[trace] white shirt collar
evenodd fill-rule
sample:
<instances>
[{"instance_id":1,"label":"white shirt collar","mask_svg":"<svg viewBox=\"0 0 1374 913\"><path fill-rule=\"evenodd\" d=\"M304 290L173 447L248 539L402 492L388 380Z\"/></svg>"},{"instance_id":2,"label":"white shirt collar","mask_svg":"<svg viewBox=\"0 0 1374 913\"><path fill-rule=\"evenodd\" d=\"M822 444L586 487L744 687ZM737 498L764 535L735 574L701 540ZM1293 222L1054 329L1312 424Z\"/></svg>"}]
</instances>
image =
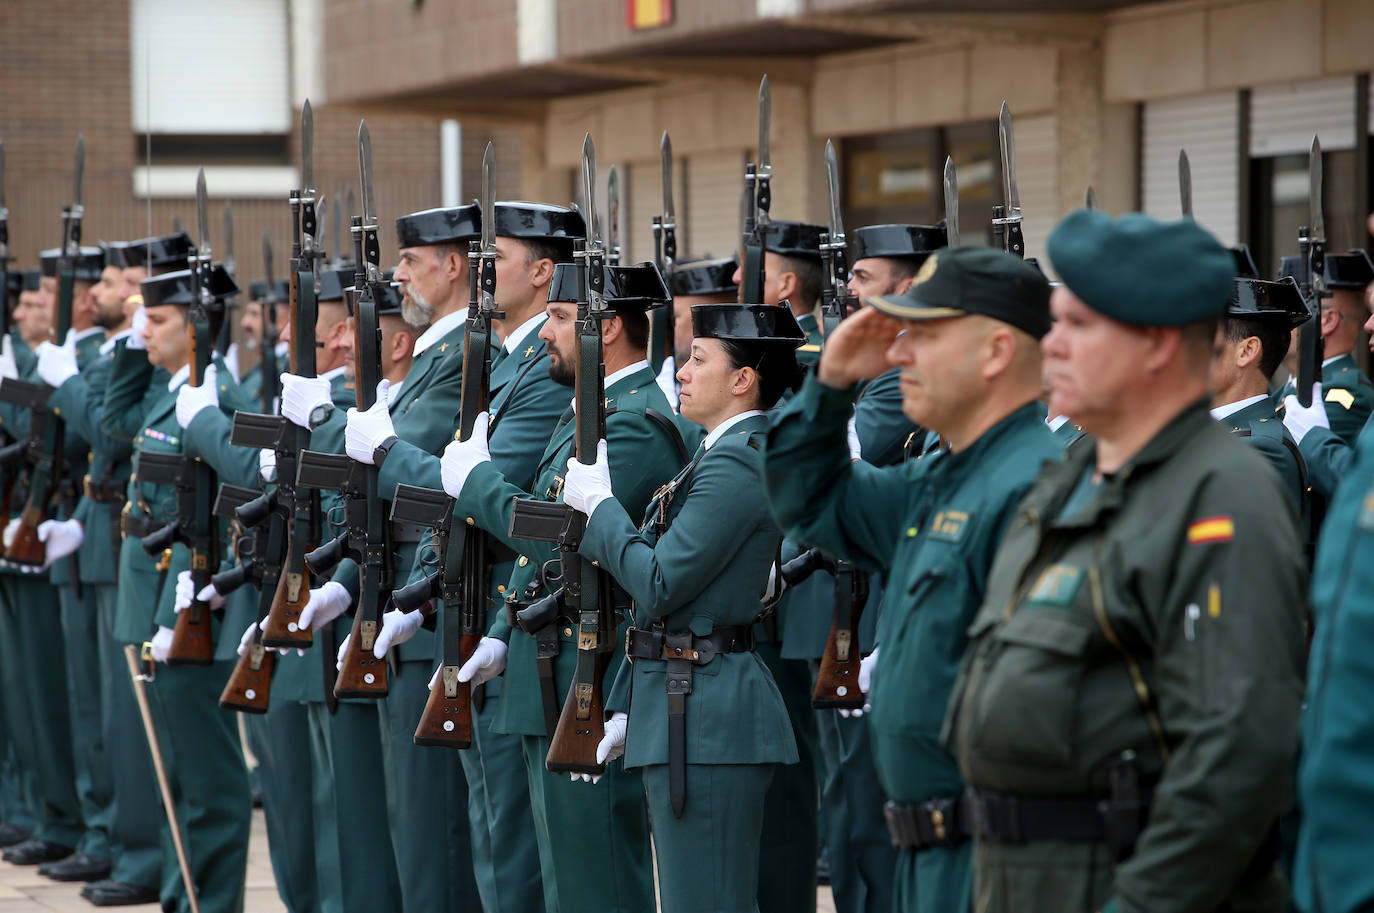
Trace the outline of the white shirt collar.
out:
<instances>
[{"instance_id":1,"label":"white shirt collar","mask_svg":"<svg viewBox=\"0 0 1374 913\"><path fill-rule=\"evenodd\" d=\"M434 321L416 340L413 351L413 357L417 359L430 347L466 320L469 309L465 306Z\"/></svg>"},{"instance_id":2,"label":"white shirt collar","mask_svg":"<svg viewBox=\"0 0 1374 913\"><path fill-rule=\"evenodd\" d=\"M705 449L709 450L730 428L751 417L765 415L761 410L749 410L730 417L721 423L706 436L703 445Z\"/></svg>"},{"instance_id":3,"label":"white shirt collar","mask_svg":"<svg viewBox=\"0 0 1374 913\"><path fill-rule=\"evenodd\" d=\"M521 342L541 325L547 317L547 312L539 311L531 318L510 333L502 343L503 348L507 354L512 354ZM609 385L610 379L605 382Z\"/></svg>"},{"instance_id":4,"label":"white shirt collar","mask_svg":"<svg viewBox=\"0 0 1374 913\"><path fill-rule=\"evenodd\" d=\"M182 366L169 380L167 384L167 389L171 391L175 390L184 383L188 381L190 370L189 364Z\"/></svg>"},{"instance_id":5,"label":"white shirt collar","mask_svg":"<svg viewBox=\"0 0 1374 913\"><path fill-rule=\"evenodd\" d=\"M98 333L103 335L104 331L103 327L93 326L91 327L74 333L74 341L78 343L82 340Z\"/></svg>"},{"instance_id":6,"label":"white shirt collar","mask_svg":"<svg viewBox=\"0 0 1374 913\"><path fill-rule=\"evenodd\" d=\"M100 355L107 355L113 351L118 341L126 338L132 335L132 328L130 327L116 333L100 345L99 350Z\"/></svg>"},{"instance_id":7,"label":"white shirt collar","mask_svg":"<svg viewBox=\"0 0 1374 913\"><path fill-rule=\"evenodd\" d=\"M1347 352L1331 357L1325 358L1321 366L1325 367L1336 361L1346 357Z\"/></svg>"},{"instance_id":8,"label":"white shirt collar","mask_svg":"<svg viewBox=\"0 0 1374 913\"><path fill-rule=\"evenodd\" d=\"M1260 394L1231 403L1211 409L1210 414L1214 419L1219 421L1245 408L1268 398L1266 394Z\"/></svg>"},{"instance_id":9,"label":"white shirt collar","mask_svg":"<svg viewBox=\"0 0 1374 913\"><path fill-rule=\"evenodd\" d=\"M321 379L325 379L331 381L336 377L342 374L346 369L346 365L341 365L317 376Z\"/></svg>"},{"instance_id":10,"label":"white shirt collar","mask_svg":"<svg viewBox=\"0 0 1374 913\"><path fill-rule=\"evenodd\" d=\"M1068 421L1068 417L1064 415L1059 415L1046 418L1046 424L1051 431L1056 431Z\"/></svg>"}]
</instances>

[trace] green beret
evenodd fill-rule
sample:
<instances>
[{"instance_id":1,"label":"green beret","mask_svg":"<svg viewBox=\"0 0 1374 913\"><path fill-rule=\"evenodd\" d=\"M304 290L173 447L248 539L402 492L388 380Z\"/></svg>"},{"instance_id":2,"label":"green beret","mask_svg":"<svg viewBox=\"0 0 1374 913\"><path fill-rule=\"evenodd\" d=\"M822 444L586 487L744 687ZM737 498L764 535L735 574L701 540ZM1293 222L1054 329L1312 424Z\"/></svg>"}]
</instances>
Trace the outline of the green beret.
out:
<instances>
[{"instance_id":1,"label":"green beret","mask_svg":"<svg viewBox=\"0 0 1374 913\"><path fill-rule=\"evenodd\" d=\"M1130 213L1114 219L1103 212L1083 209L1070 214L1053 229L1046 243L1051 262L1068 289L1091 308L1121 323L1139 326L1180 326L1223 314L1229 301L1236 261L1231 252L1191 218L1163 223L1141 213Z\"/></svg>"},{"instance_id":2,"label":"green beret","mask_svg":"<svg viewBox=\"0 0 1374 913\"><path fill-rule=\"evenodd\" d=\"M1050 288L1045 276L1034 265L999 249L987 247L948 247L930 253L915 277L912 287L903 294L865 298L864 302L885 313L903 320L920 321L979 314L996 319L1022 330L1037 339L1042 338L1050 328L1049 302Z\"/></svg>"}]
</instances>

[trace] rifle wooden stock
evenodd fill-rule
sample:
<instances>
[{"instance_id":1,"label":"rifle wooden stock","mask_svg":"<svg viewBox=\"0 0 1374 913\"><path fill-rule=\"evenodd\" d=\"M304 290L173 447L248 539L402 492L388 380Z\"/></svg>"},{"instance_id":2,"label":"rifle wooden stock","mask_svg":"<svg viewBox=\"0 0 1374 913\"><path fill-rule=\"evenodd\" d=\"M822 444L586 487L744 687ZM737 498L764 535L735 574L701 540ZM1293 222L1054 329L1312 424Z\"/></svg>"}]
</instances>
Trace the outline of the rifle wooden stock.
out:
<instances>
[{"instance_id":1,"label":"rifle wooden stock","mask_svg":"<svg viewBox=\"0 0 1374 913\"><path fill-rule=\"evenodd\" d=\"M239 659L219 699L219 706L224 709L250 713L265 714L269 708L271 680L275 669L276 655L265 649L260 641L251 644Z\"/></svg>"},{"instance_id":2,"label":"rifle wooden stock","mask_svg":"<svg viewBox=\"0 0 1374 913\"><path fill-rule=\"evenodd\" d=\"M833 621L825 649L820 662L820 667L811 702L814 709L851 709L862 708L866 697L858 684L858 675L861 658L858 645L858 614L854 613L850 627L840 629L837 621Z\"/></svg>"},{"instance_id":3,"label":"rifle wooden stock","mask_svg":"<svg viewBox=\"0 0 1374 913\"><path fill-rule=\"evenodd\" d=\"M177 614L172 643L169 649L167 661L168 666L181 665L209 666L214 662L214 648L210 610L208 604L195 600L189 607Z\"/></svg>"},{"instance_id":4,"label":"rifle wooden stock","mask_svg":"<svg viewBox=\"0 0 1374 913\"><path fill-rule=\"evenodd\" d=\"M459 749L469 748L472 743L472 690L470 684L457 681L458 666L441 666L440 679L431 690L414 735L414 743L418 745ZM463 637L461 647L465 656L471 656L480 637Z\"/></svg>"},{"instance_id":5,"label":"rifle wooden stock","mask_svg":"<svg viewBox=\"0 0 1374 913\"><path fill-rule=\"evenodd\" d=\"M38 538L38 527L46 518L45 511L33 505L33 498L21 513L15 535L10 544L5 548L4 559L10 563L29 567L40 568L44 565L46 556L46 545Z\"/></svg>"},{"instance_id":6,"label":"rifle wooden stock","mask_svg":"<svg viewBox=\"0 0 1374 913\"><path fill-rule=\"evenodd\" d=\"M301 627L298 623L302 612L309 598L311 579L309 567L302 560L300 573L284 572L280 575L262 637L266 646L307 648L313 644L313 635L310 627Z\"/></svg>"},{"instance_id":7,"label":"rifle wooden stock","mask_svg":"<svg viewBox=\"0 0 1374 913\"><path fill-rule=\"evenodd\" d=\"M587 773L599 775L605 772L605 765L596 763L597 749L604 735L604 701L602 684L611 659L610 652L600 652L595 658L595 685L581 687L575 678L562 705L559 720L546 757L545 766L549 771L557 773Z\"/></svg>"},{"instance_id":8,"label":"rifle wooden stock","mask_svg":"<svg viewBox=\"0 0 1374 913\"><path fill-rule=\"evenodd\" d=\"M364 622L360 609L355 617L349 642L336 677L334 693L337 698L381 699L388 694L389 688L386 662L373 656L372 647L379 630L378 622ZM371 631L364 631L365 625L371 625Z\"/></svg>"}]
</instances>

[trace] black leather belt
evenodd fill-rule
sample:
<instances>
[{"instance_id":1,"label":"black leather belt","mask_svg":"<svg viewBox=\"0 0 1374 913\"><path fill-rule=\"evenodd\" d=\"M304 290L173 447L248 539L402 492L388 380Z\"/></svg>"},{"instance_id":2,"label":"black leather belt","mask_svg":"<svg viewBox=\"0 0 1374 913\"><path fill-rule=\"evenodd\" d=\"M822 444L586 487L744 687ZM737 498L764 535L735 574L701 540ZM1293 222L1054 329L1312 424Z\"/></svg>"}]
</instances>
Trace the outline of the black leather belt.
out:
<instances>
[{"instance_id":1,"label":"black leather belt","mask_svg":"<svg viewBox=\"0 0 1374 913\"><path fill-rule=\"evenodd\" d=\"M691 635L690 649L686 646L671 648L682 651L682 655L669 656L666 651L666 642L675 632L666 635L661 631L633 628L627 629L625 650L628 659L675 660L684 660L696 665L706 665L718 654L728 653L752 652L756 649L752 624L716 627L709 636L701 637Z\"/></svg>"},{"instance_id":2,"label":"black leather belt","mask_svg":"<svg viewBox=\"0 0 1374 913\"><path fill-rule=\"evenodd\" d=\"M125 537L142 538L158 527L147 515L131 513L122 514L122 532Z\"/></svg>"},{"instance_id":3,"label":"black leather belt","mask_svg":"<svg viewBox=\"0 0 1374 913\"><path fill-rule=\"evenodd\" d=\"M126 496L126 490L124 485L110 481L95 482L88 473L83 478L83 493L87 499L95 502L106 503L123 502Z\"/></svg>"},{"instance_id":4,"label":"black leather belt","mask_svg":"<svg viewBox=\"0 0 1374 913\"><path fill-rule=\"evenodd\" d=\"M1039 797L1011 795L970 788L965 793L966 812L970 834L981 839L1003 843L1023 843L1046 840L1077 842L1107 841L1109 837L1108 815L1113 812L1111 800L1105 797ZM1142 821L1149 809L1152 790L1142 789L1136 812Z\"/></svg>"},{"instance_id":5,"label":"black leather belt","mask_svg":"<svg viewBox=\"0 0 1374 913\"><path fill-rule=\"evenodd\" d=\"M936 846L953 846L968 841L970 834L963 796L934 798L918 804L900 804L887 801L883 810L892 844L897 848L920 850Z\"/></svg>"}]
</instances>

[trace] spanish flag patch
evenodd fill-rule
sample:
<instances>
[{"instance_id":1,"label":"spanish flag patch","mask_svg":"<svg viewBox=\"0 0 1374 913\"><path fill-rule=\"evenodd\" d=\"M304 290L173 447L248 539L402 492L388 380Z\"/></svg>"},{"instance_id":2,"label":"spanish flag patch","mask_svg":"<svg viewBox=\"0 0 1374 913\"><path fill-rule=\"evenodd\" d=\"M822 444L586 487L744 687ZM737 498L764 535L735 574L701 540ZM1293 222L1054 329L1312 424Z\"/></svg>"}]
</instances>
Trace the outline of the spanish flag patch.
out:
<instances>
[{"instance_id":1,"label":"spanish flag patch","mask_svg":"<svg viewBox=\"0 0 1374 913\"><path fill-rule=\"evenodd\" d=\"M1188 526L1187 537L1189 544L1204 544L1231 541L1234 537L1234 524L1231 516L1215 516L1196 520Z\"/></svg>"}]
</instances>

